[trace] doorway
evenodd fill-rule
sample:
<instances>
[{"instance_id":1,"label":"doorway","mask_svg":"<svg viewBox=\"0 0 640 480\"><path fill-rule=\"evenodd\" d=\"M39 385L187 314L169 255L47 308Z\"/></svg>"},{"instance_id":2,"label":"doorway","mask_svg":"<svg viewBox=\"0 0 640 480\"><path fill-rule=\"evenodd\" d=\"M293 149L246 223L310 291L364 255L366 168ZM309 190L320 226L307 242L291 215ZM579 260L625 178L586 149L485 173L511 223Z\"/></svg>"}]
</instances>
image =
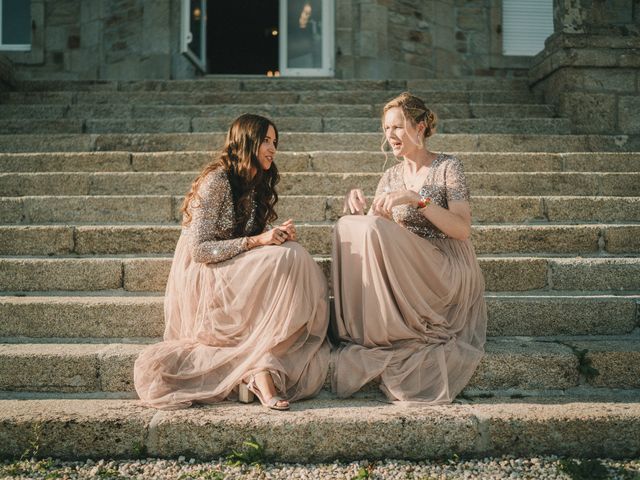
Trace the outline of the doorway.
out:
<instances>
[{"instance_id":1,"label":"doorway","mask_svg":"<svg viewBox=\"0 0 640 480\"><path fill-rule=\"evenodd\" d=\"M180 50L202 73L224 75L309 76L334 76L334 0L238 0L234 1L192 0L181 0L180 39Z\"/></svg>"},{"instance_id":2,"label":"doorway","mask_svg":"<svg viewBox=\"0 0 640 480\"><path fill-rule=\"evenodd\" d=\"M266 75L271 71L273 76L278 71L279 57L279 0L241 0L231 1L207 0L208 23L207 28L207 58L208 74Z\"/></svg>"}]
</instances>

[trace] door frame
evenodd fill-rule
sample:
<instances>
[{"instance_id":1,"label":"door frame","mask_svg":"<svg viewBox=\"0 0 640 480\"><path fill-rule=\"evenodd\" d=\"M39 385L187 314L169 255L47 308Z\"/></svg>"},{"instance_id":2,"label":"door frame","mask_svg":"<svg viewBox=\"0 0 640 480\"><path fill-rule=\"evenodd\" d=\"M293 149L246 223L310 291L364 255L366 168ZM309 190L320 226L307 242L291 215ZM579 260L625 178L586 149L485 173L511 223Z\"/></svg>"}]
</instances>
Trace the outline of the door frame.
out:
<instances>
[{"instance_id":1,"label":"door frame","mask_svg":"<svg viewBox=\"0 0 640 480\"><path fill-rule=\"evenodd\" d=\"M207 0L200 0L201 16L200 22L201 26L200 38L202 59L188 47L193 37L191 30L191 0L181 0L181 18L180 41L180 52L184 55L203 73L207 74L207 57L206 53L207 39Z\"/></svg>"},{"instance_id":2,"label":"door frame","mask_svg":"<svg viewBox=\"0 0 640 480\"><path fill-rule=\"evenodd\" d=\"M286 64L287 58L288 34L287 11L287 0L280 0L279 51L279 70L281 76L290 77L304 77L335 76L335 0L321 0L322 4L322 68L288 68Z\"/></svg>"}]
</instances>

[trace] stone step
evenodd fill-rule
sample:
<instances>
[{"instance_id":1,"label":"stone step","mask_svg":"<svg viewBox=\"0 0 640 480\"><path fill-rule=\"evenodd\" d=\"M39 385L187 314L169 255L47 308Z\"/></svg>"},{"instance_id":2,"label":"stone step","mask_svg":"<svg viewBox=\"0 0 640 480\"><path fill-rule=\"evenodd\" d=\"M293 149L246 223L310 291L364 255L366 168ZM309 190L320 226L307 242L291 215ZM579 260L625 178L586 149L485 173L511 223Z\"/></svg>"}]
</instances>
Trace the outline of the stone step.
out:
<instances>
[{"instance_id":1,"label":"stone step","mask_svg":"<svg viewBox=\"0 0 640 480\"><path fill-rule=\"evenodd\" d=\"M245 91L232 93L200 90L193 92L166 91L162 92L137 91L125 92L120 91L36 92L0 92L0 104L19 105L25 104L72 105L86 104L92 106L109 104L132 105L191 105L260 104L264 105L299 104L311 105L324 103L353 105L358 104L381 106L402 92L401 88L393 91L382 90L376 91L363 90L337 91L300 90L291 92ZM525 92L509 90L446 91L428 90L415 90L411 92L423 99L430 105L463 103L468 104L537 104L544 103L543 96Z\"/></svg>"},{"instance_id":2,"label":"stone step","mask_svg":"<svg viewBox=\"0 0 640 480\"><path fill-rule=\"evenodd\" d=\"M146 105L132 104L70 105L25 104L10 104L0 105L0 118L7 120L95 119L136 119L181 117L194 118L226 116L230 118L248 112L275 118L280 127L280 117L364 117L375 122L375 130L380 127L379 115L382 110L383 104L272 104L240 104L198 105ZM543 104L479 104L451 103L449 104L435 104L430 107L442 120L476 118L546 118L555 116L554 107Z\"/></svg>"},{"instance_id":3,"label":"stone step","mask_svg":"<svg viewBox=\"0 0 640 480\"><path fill-rule=\"evenodd\" d=\"M223 145L224 133L208 133L138 134L48 134L0 135L0 152L12 153L47 152L125 151L132 152L200 151ZM429 146L434 151L497 152L542 152L547 153L574 152L621 152L640 151L640 137L603 135L582 135L478 134L440 134L430 139ZM280 138L280 151L379 151L382 139L381 133L308 133L284 132Z\"/></svg>"},{"instance_id":4,"label":"stone step","mask_svg":"<svg viewBox=\"0 0 640 480\"><path fill-rule=\"evenodd\" d=\"M553 390L573 388L582 385L606 388L635 389L640 388L640 343L637 336L633 335L614 340L592 336L577 340L554 340L540 341L521 338L511 338L489 339L485 347L486 353L477 370L468 384L468 388L480 390ZM133 392L133 363L146 344L118 343L101 344L97 343L43 343L31 344L0 344L0 390L14 392L26 391L31 392L87 393L96 392ZM586 361L591 360L590 366L598 371L597 375L580 378L580 358L576 351L586 350Z\"/></svg>"},{"instance_id":5,"label":"stone step","mask_svg":"<svg viewBox=\"0 0 640 480\"><path fill-rule=\"evenodd\" d=\"M79 195L185 195L198 172L56 172L34 173L13 172L0 174L0 196ZM556 196L640 196L640 172L522 172L470 172L465 175L472 193L478 196ZM366 195L373 195L382 173L334 173L312 172L288 172L282 174L278 188L281 195L321 195L342 196L352 188L362 188Z\"/></svg>"},{"instance_id":6,"label":"stone step","mask_svg":"<svg viewBox=\"0 0 640 480\"><path fill-rule=\"evenodd\" d=\"M16 257L0 257L0 292L69 291L91 291L112 290L132 292L160 292L164 291L171 263L170 256L157 257L81 257L74 256L66 258ZM572 291L597 292L640 292L640 258L628 257L580 257L530 256L480 256L479 263L484 275L487 292L512 292L535 291L545 292ZM329 280L331 260L326 257L316 257L317 262Z\"/></svg>"},{"instance_id":7,"label":"stone step","mask_svg":"<svg viewBox=\"0 0 640 480\"><path fill-rule=\"evenodd\" d=\"M136 400L82 400L78 399L8 400L0 401L0 422L5 426L0 456L17 458L30 449L37 437L40 456L77 460L86 458L193 457L201 459L222 458L234 451L242 450L244 442L254 437L265 448L264 455L271 461L295 463L398 459L414 460L479 457L512 455L514 450L524 457L552 454L577 458L594 457L632 457L637 454L639 442L635 433L640 422L637 402L617 397L591 400L580 397L515 399L480 399L476 402L442 406L382 404L376 399L358 399L340 400L322 398L296 403L287 415L266 411L258 406L227 403L172 412L143 408ZM367 418L367 429L361 428L362 418Z\"/></svg>"},{"instance_id":8,"label":"stone step","mask_svg":"<svg viewBox=\"0 0 640 480\"><path fill-rule=\"evenodd\" d=\"M0 226L0 255L74 255L172 254L181 231L181 225L146 224L142 225L34 225ZM473 225L471 238L478 254L570 254L577 255L592 254L640 254L640 224L583 225ZM333 223L308 224L300 223L297 227L299 242L312 254L331 255Z\"/></svg>"},{"instance_id":9,"label":"stone step","mask_svg":"<svg viewBox=\"0 0 640 480\"><path fill-rule=\"evenodd\" d=\"M53 120L27 119L0 120L0 134L60 133L177 133L225 131L232 122L235 117L205 117L195 118L183 117L159 118L147 117L135 119L57 119ZM444 133L478 133L567 134L571 133L571 123L569 119L553 118L488 118L486 119L454 119L439 121L438 130ZM380 130L380 120L375 118L307 117L279 117L277 123L280 130L284 132L369 132Z\"/></svg>"},{"instance_id":10,"label":"stone step","mask_svg":"<svg viewBox=\"0 0 640 480\"><path fill-rule=\"evenodd\" d=\"M17 342L38 342L51 337L64 342L86 341L92 339L99 342L111 338L129 338L138 339L162 337L164 329L163 296L136 295L121 293L116 295L106 292L101 295L82 295L77 292L70 292L66 295L44 295L37 293L24 296L0 296L0 337L4 343ZM640 294L620 295L601 294L591 295L578 292L549 292L542 294L515 294L489 293L485 295L489 317L487 335L491 337L512 336L544 337L562 335L623 335L632 333L640 324L636 310L640 302Z\"/></svg>"},{"instance_id":11,"label":"stone step","mask_svg":"<svg viewBox=\"0 0 640 480\"><path fill-rule=\"evenodd\" d=\"M98 458L179 457L207 459L223 457L234 451L242 450L244 442L254 438L265 447L264 455L272 461L295 463L329 463L334 461L402 459L413 460L511 455L515 452L526 458L549 454L579 458L591 457L634 458L640 449L640 403L621 396L594 400L580 396L517 399L493 398L441 406L429 406L417 404L384 404L378 399L341 399L321 398L295 403L287 414L264 410L256 403L249 405L228 402L216 405L176 411L160 411L143 407L135 400L97 399L36 399L0 401L0 456L17 458L38 443L38 456L71 459Z\"/></svg>"},{"instance_id":12,"label":"stone step","mask_svg":"<svg viewBox=\"0 0 640 480\"><path fill-rule=\"evenodd\" d=\"M369 92L404 89L415 90L516 90L528 93L528 79L501 79L493 78L418 80L368 80L314 79L298 78L294 79L276 78L251 79L223 78L206 78L195 80L150 80L128 81L71 81L25 80L18 83L17 90L31 92L68 91L184 91L188 92L207 91L229 92L276 91L320 90L325 91L356 91L362 89Z\"/></svg>"},{"instance_id":13,"label":"stone step","mask_svg":"<svg viewBox=\"0 0 640 480\"><path fill-rule=\"evenodd\" d=\"M67 223L90 224L165 223L174 224L182 221L181 208L184 196L166 195L117 195L0 197L0 224L46 224ZM621 223L640 222L640 197L611 197L547 196L543 197L525 196L475 196L470 199L474 223L587 223L591 222L606 223ZM315 222L334 221L343 215L343 196L280 195L276 209L280 219L292 218L297 222ZM367 200L370 206L372 199L370 195Z\"/></svg>"},{"instance_id":14,"label":"stone step","mask_svg":"<svg viewBox=\"0 0 640 480\"><path fill-rule=\"evenodd\" d=\"M69 172L120 171L198 171L218 155L214 150L199 151L139 152L84 152L0 153L0 172L44 172L65 171ZM640 172L640 152L626 152L620 153L602 152L552 153L513 152L463 152L450 152L463 161L466 172L550 172L554 171L579 172ZM313 171L331 173L370 172L381 172L395 161L391 154L386 155L379 151L301 151L297 152L281 151L277 154L276 164L281 172L296 172Z\"/></svg>"}]
</instances>

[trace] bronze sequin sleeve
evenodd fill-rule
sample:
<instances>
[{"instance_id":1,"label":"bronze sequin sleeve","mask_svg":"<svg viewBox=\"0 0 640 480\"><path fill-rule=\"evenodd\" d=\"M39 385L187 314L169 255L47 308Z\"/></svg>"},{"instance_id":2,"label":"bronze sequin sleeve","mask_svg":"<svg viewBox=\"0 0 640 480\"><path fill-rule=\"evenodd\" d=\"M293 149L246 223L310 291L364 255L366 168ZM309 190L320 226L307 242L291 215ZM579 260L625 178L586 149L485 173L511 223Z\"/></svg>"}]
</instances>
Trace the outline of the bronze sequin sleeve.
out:
<instances>
[{"instance_id":1,"label":"bronze sequin sleeve","mask_svg":"<svg viewBox=\"0 0 640 480\"><path fill-rule=\"evenodd\" d=\"M191 254L194 261L205 263L216 263L225 261L247 250L246 237L234 237L234 228L235 212L230 184L226 174L221 168L208 174L199 187L199 198L193 199L189 208L192 216L191 222L185 229L185 233L189 235Z\"/></svg>"},{"instance_id":2,"label":"bronze sequin sleeve","mask_svg":"<svg viewBox=\"0 0 640 480\"><path fill-rule=\"evenodd\" d=\"M446 164L444 173L446 192L446 197L448 202L455 201L469 201L470 197L469 188L466 179L462 162L458 159L456 157L450 156Z\"/></svg>"}]
</instances>

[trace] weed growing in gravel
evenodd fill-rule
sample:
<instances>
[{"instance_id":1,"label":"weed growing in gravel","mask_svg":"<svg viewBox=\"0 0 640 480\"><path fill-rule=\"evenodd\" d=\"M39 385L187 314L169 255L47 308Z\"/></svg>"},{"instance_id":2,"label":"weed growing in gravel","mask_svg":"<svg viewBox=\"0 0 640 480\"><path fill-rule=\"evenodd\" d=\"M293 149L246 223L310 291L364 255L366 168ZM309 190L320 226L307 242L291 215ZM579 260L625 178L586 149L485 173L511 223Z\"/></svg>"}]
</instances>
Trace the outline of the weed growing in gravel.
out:
<instances>
[{"instance_id":1,"label":"weed growing in gravel","mask_svg":"<svg viewBox=\"0 0 640 480\"><path fill-rule=\"evenodd\" d=\"M455 464L459 462L460 460L460 458L458 454L457 453L453 453L447 460L448 463L451 464Z\"/></svg>"},{"instance_id":2,"label":"weed growing in gravel","mask_svg":"<svg viewBox=\"0 0 640 480\"><path fill-rule=\"evenodd\" d=\"M28 460L22 459L8 464L0 465L0 477L8 477L29 476L35 472L40 474L47 475L45 478L60 478L60 474L54 471L49 471L54 467L55 463L53 459L50 458L39 460L34 459Z\"/></svg>"},{"instance_id":3,"label":"weed growing in gravel","mask_svg":"<svg viewBox=\"0 0 640 480\"><path fill-rule=\"evenodd\" d=\"M18 460L8 464L0 465L0 475L9 477L27 475L36 472L43 474L47 473L47 478L60 478L58 477L49 477L49 474L55 475L55 472L46 473L55 465L54 459L49 458L38 460L36 458L39 452L43 424L41 422L37 422L32 425L32 435L28 445L23 452Z\"/></svg>"},{"instance_id":4,"label":"weed growing in gravel","mask_svg":"<svg viewBox=\"0 0 640 480\"><path fill-rule=\"evenodd\" d=\"M232 466L249 465L253 465L260 466L268 461L264 445L263 446L253 435L249 441L244 441L240 450L233 450L226 458L228 464Z\"/></svg>"},{"instance_id":5,"label":"weed growing in gravel","mask_svg":"<svg viewBox=\"0 0 640 480\"><path fill-rule=\"evenodd\" d=\"M35 422L32 426L32 437L30 441L29 440L29 445L22 454L20 458L21 461L30 458L34 458L38 455L40 448L40 443L43 425L42 422Z\"/></svg>"},{"instance_id":6,"label":"weed growing in gravel","mask_svg":"<svg viewBox=\"0 0 640 480\"><path fill-rule=\"evenodd\" d=\"M66 476L61 472L57 471L53 470L55 471L47 472L44 478L46 480L51 480L64 478Z\"/></svg>"},{"instance_id":7,"label":"weed growing in gravel","mask_svg":"<svg viewBox=\"0 0 640 480\"><path fill-rule=\"evenodd\" d=\"M609 478L609 473L607 468L598 460L587 459L579 462L572 459L561 459L558 464L558 469L562 472L567 474L574 480L604 480Z\"/></svg>"},{"instance_id":8,"label":"weed growing in gravel","mask_svg":"<svg viewBox=\"0 0 640 480\"><path fill-rule=\"evenodd\" d=\"M368 468L362 467L358 470L358 473L350 480L356 480L369 479L370 477L370 472Z\"/></svg>"},{"instance_id":9,"label":"weed growing in gravel","mask_svg":"<svg viewBox=\"0 0 640 480\"><path fill-rule=\"evenodd\" d=\"M224 474L217 470L208 470L204 469L196 472L183 474L179 478L179 480L192 480L196 479L201 480L224 480Z\"/></svg>"},{"instance_id":10,"label":"weed growing in gravel","mask_svg":"<svg viewBox=\"0 0 640 480\"><path fill-rule=\"evenodd\" d=\"M361 467L358 471L358 473L350 480L358 480L371 479L375 468L376 464L374 461L373 463L369 463Z\"/></svg>"},{"instance_id":11,"label":"weed growing in gravel","mask_svg":"<svg viewBox=\"0 0 640 480\"><path fill-rule=\"evenodd\" d=\"M125 478L121 476L119 471L111 467L100 467L95 474L97 478L104 479L116 479Z\"/></svg>"}]
</instances>

